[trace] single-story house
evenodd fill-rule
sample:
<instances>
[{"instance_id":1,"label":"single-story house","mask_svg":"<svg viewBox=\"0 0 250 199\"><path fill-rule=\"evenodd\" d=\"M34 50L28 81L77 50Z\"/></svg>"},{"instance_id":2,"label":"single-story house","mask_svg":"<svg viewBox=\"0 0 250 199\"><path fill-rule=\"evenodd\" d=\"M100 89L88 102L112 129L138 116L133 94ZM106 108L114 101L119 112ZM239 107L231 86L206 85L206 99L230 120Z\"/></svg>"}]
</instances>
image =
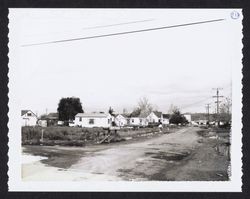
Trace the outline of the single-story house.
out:
<instances>
[{"instance_id":1,"label":"single-story house","mask_svg":"<svg viewBox=\"0 0 250 199\"><path fill-rule=\"evenodd\" d=\"M101 112L103 113L92 112L94 113L78 113L75 117L74 124L75 126L86 127L91 127L89 128L96 127L104 127L106 128L111 126L112 122L112 117L108 112L108 114Z\"/></svg>"},{"instance_id":2,"label":"single-story house","mask_svg":"<svg viewBox=\"0 0 250 199\"><path fill-rule=\"evenodd\" d=\"M197 121L193 121L200 125L206 125L208 121L209 120L195 120Z\"/></svg>"},{"instance_id":3,"label":"single-story house","mask_svg":"<svg viewBox=\"0 0 250 199\"><path fill-rule=\"evenodd\" d=\"M35 114L30 110L21 110L21 116L22 122L22 126L33 126L37 125L37 118L36 114Z\"/></svg>"},{"instance_id":4,"label":"single-story house","mask_svg":"<svg viewBox=\"0 0 250 199\"><path fill-rule=\"evenodd\" d=\"M39 120L38 123L39 126L45 127L50 126L54 126L58 125L59 116L58 113L50 113L46 115L42 115Z\"/></svg>"},{"instance_id":5,"label":"single-story house","mask_svg":"<svg viewBox=\"0 0 250 199\"><path fill-rule=\"evenodd\" d=\"M147 121L150 123L162 123L163 121L163 116L162 112L156 111L152 111L147 117Z\"/></svg>"},{"instance_id":6,"label":"single-story house","mask_svg":"<svg viewBox=\"0 0 250 199\"><path fill-rule=\"evenodd\" d=\"M114 121L116 125L117 126L122 127L127 125L128 123L128 117L124 114L117 114L115 117Z\"/></svg>"},{"instance_id":7,"label":"single-story house","mask_svg":"<svg viewBox=\"0 0 250 199\"><path fill-rule=\"evenodd\" d=\"M163 117L162 122L163 125L167 125L171 122L169 122L170 118L170 114L162 114Z\"/></svg>"},{"instance_id":8,"label":"single-story house","mask_svg":"<svg viewBox=\"0 0 250 199\"><path fill-rule=\"evenodd\" d=\"M190 124L191 122L191 114L185 114L183 115Z\"/></svg>"},{"instance_id":9,"label":"single-story house","mask_svg":"<svg viewBox=\"0 0 250 199\"><path fill-rule=\"evenodd\" d=\"M143 113L132 113L130 116L129 121L129 125L132 126L147 126L148 124L147 118L147 114Z\"/></svg>"}]
</instances>

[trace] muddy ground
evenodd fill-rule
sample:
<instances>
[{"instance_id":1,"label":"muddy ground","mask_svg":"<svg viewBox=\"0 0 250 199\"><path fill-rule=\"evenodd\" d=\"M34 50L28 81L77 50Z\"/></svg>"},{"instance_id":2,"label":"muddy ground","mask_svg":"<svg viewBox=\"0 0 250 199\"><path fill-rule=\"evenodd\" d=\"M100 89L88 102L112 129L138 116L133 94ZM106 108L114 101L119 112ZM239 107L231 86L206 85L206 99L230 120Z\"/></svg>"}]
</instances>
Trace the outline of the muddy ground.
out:
<instances>
[{"instance_id":1,"label":"muddy ground","mask_svg":"<svg viewBox=\"0 0 250 199\"><path fill-rule=\"evenodd\" d=\"M23 147L23 152L24 156L40 156L44 158L40 160L28 162L22 164L22 176L23 180L69 180L73 181L86 180L101 180L144 181L224 181L229 180L229 171L230 160L228 152L228 142L226 138L219 139L219 136L206 130L203 130L197 127L188 127L177 130L170 134L156 134L148 136L117 143L97 145L82 147L41 146L27 146Z\"/></svg>"}]
</instances>

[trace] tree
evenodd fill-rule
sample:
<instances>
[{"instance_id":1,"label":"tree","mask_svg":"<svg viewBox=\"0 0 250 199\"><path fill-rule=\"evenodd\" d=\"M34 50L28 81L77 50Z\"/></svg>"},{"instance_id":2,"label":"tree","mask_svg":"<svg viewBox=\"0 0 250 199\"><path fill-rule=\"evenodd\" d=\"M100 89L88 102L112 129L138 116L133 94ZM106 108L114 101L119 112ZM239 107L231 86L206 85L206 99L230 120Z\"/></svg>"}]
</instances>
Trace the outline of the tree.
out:
<instances>
[{"instance_id":1,"label":"tree","mask_svg":"<svg viewBox=\"0 0 250 199\"><path fill-rule=\"evenodd\" d=\"M72 120L74 119L76 114L79 113L83 113L82 105L79 98L72 97L69 97L65 98L61 98L59 102L57 110L59 115L59 120L63 121L67 121Z\"/></svg>"},{"instance_id":2,"label":"tree","mask_svg":"<svg viewBox=\"0 0 250 199\"><path fill-rule=\"evenodd\" d=\"M179 124L188 123L187 118L186 120L185 116L182 115L178 107L174 106L173 106L174 108L171 113L171 114L169 122L173 124Z\"/></svg>"},{"instance_id":3,"label":"tree","mask_svg":"<svg viewBox=\"0 0 250 199\"><path fill-rule=\"evenodd\" d=\"M109 107L109 109L108 113L113 116L114 112L115 111L111 108L113 107Z\"/></svg>"},{"instance_id":4,"label":"tree","mask_svg":"<svg viewBox=\"0 0 250 199\"><path fill-rule=\"evenodd\" d=\"M220 120L224 121L225 122L229 122L231 119L231 109L232 103L230 98L228 96L220 105Z\"/></svg>"},{"instance_id":5,"label":"tree","mask_svg":"<svg viewBox=\"0 0 250 199\"><path fill-rule=\"evenodd\" d=\"M168 111L169 114L173 114L175 112L179 111L179 108L176 106L172 104L171 104Z\"/></svg>"},{"instance_id":6,"label":"tree","mask_svg":"<svg viewBox=\"0 0 250 199\"><path fill-rule=\"evenodd\" d=\"M136 117L140 115L141 111L142 110L138 107L136 107L132 112L130 115L132 117Z\"/></svg>"},{"instance_id":7,"label":"tree","mask_svg":"<svg viewBox=\"0 0 250 199\"><path fill-rule=\"evenodd\" d=\"M139 100L136 108L135 111L139 112L140 109L140 113L149 114L153 111L153 107L152 105L146 97L142 97L144 98L140 98Z\"/></svg>"},{"instance_id":8,"label":"tree","mask_svg":"<svg viewBox=\"0 0 250 199\"><path fill-rule=\"evenodd\" d=\"M123 108L123 114L127 114L128 112L126 108Z\"/></svg>"}]
</instances>

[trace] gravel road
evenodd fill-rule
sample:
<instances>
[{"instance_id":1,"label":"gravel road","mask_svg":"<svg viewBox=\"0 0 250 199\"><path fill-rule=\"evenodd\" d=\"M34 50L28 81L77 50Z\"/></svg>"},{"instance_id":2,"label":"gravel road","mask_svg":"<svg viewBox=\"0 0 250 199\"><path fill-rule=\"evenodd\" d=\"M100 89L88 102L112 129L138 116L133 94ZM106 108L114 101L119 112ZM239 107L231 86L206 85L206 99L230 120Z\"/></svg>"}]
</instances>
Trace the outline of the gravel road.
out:
<instances>
[{"instance_id":1,"label":"gravel road","mask_svg":"<svg viewBox=\"0 0 250 199\"><path fill-rule=\"evenodd\" d=\"M177 130L173 133L169 134L161 134L146 138L122 142L111 144L95 145L84 147L70 147L48 146L27 146L23 147L23 156L30 157L36 156L40 158L31 158L31 161L25 161L22 165L22 178L26 181L32 180L41 181L53 181L57 180L78 181L84 180L133 181L223 181L228 180L228 172L229 160L225 155L217 153L215 149L216 140L211 138L205 138L197 134L199 128L193 127L188 127Z\"/></svg>"}]
</instances>

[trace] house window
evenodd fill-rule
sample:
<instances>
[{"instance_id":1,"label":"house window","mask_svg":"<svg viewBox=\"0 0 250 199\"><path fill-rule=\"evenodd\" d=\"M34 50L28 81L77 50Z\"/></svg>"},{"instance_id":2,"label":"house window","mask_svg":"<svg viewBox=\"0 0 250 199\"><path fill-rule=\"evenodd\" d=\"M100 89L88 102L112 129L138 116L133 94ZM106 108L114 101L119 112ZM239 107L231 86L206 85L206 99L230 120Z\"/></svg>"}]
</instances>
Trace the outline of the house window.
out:
<instances>
[{"instance_id":1,"label":"house window","mask_svg":"<svg viewBox=\"0 0 250 199\"><path fill-rule=\"evenodd\" d=\"M132 123L134 123L134 119L132 119Z\"/></svg>"},{"instance_id":2,"label":"house window","mask_svg":"<svg viewBox=\"0 0 250 199\"><path fill-rule=\"evenodd\" d=\"M140 123L142 123L142 119L140 119Z\"/></svg>"},{"instance_id":3,"label":"house window","mask_svg":"<svg viewBox=\"0 0 250 199\"><path fill-rule=\"evenodd\" d=\"M94 124L94 119L89 119L89 124Z\"/></svg>"},{"instance_id":4,"label":"house window","mask_svg":"<svg viewBox=\"0 0 250 199\"><path fill-rule=\"evenodd\" d=\"M31 113L27 113L27 116L32 116L32 114Z\"/></svg>"},{"instance_id":5,"label":"house window","mask_svg":"<svg viewBox=\"0 0 250 199\"><path fill-rule=\"evenodd\" d=\"M108 119L108 124L110 124L110 119Z\"/></svg>"},{"instance_id":6,"label":"house window","mask_svg":"<svg viewBox=\"0 0 250 199\"><path fill-rule=\"evenodd\" d=\"M79 121L82 121L82 117L79 117Z\"/></svg>"}]
</instances>

